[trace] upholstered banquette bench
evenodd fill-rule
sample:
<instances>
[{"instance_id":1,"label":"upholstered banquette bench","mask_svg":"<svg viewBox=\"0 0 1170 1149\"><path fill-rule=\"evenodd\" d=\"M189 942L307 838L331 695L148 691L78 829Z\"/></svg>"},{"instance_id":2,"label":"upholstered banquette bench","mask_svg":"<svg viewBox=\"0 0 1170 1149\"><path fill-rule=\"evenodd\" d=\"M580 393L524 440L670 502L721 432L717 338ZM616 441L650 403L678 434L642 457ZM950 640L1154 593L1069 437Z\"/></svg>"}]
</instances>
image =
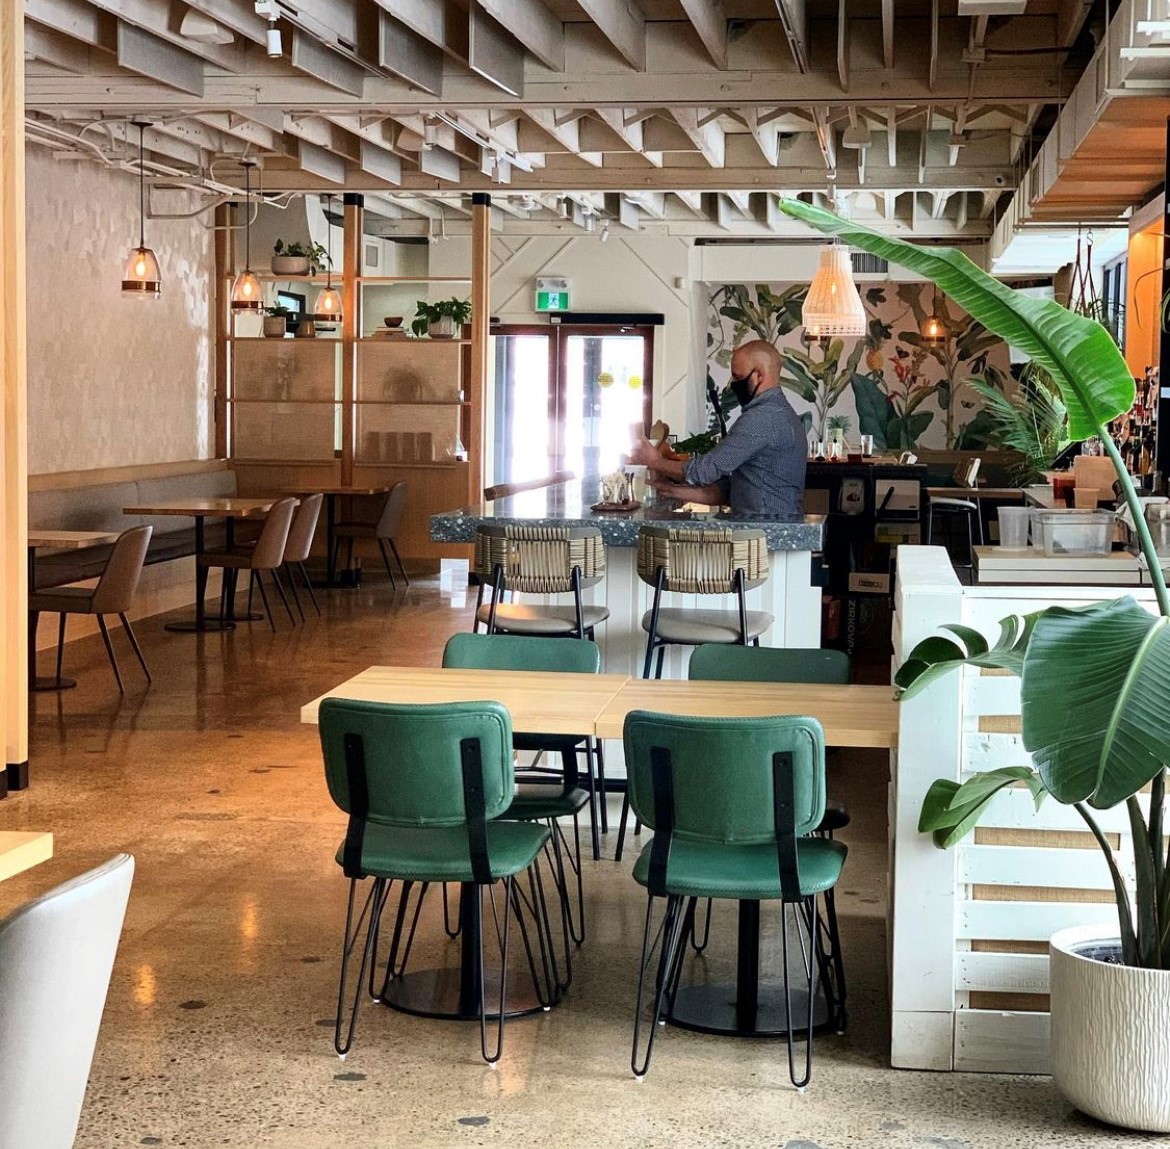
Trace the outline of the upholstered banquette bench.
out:
<instances>
[{"instance_id":1,"label":"upholstered banquette bench","mask_svg":"<svg viewBox=\"0 0 1170 1149\"><path fill-rule=\"evenodd\" d=\"M120 532L134 526L149 524L155 527L146 558L148 566L195 554L195 524L192 518L172 516L147 516L123 514L123 508L183 498L232 496L237 493L235 472L217 464L192 463L192 472L29 490L29 525L49 529ZM111 546L101 546L39 555L35 565L36 589L72 583L100 576L110 555ZM206 524L205 544L209 549L224 545L224 523L211 519Z\"/></svg>"}]
</instances>

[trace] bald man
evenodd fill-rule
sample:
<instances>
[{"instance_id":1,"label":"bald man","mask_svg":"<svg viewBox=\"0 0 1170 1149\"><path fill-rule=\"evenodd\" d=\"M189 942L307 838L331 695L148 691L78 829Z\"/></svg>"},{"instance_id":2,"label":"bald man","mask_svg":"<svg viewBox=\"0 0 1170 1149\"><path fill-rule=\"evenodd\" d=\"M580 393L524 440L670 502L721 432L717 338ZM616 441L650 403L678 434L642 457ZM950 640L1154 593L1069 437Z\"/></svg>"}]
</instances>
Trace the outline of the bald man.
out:
<instances>
[{"instance_id":1,"label":"bald man","mask_svg":"<svg viewBox=\"0 0 1170 1149\"><path fill-rule=\"evenodd\" d=\"M765 340L755 340L737 347L731 356L729 385L743 409L726 436L711 452L685 461L664 459L649 440L643 439L631 455L631 461L648 466L650 483L666 497L711 505L730 504L735 515L788 518L802 514L807 447L806 430L780 387L781 357L775 346Z\"/></svg>"}]
</instances>

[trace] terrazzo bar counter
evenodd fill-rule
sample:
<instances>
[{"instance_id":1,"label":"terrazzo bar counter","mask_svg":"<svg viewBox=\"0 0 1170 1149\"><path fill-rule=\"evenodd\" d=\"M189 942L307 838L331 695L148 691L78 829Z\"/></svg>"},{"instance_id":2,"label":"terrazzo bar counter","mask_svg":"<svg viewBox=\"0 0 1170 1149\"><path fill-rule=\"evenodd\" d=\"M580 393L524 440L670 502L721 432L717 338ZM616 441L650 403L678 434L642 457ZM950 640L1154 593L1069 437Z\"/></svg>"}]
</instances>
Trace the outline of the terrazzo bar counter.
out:
<instances>
[{"instance_id":1,"label":"terrazzo bar counter","mask_svg":"<svg viewBox=\"0 0 1170 1149\"><path fill-rule=\"evenodd\" d=\"M765 585L748 592L748 609L767 610L775 617L773 625L760 641L764 646L817 647L820 643L820 589L812 584L812 554L822 550L825 526L824 515L805 515L790 521L678 510L678 503L663 501L626 513L598 513L589 509L600 497L599 480L586 478L431 516L431 539L438 542L471 543L478 525L517 523L533 525L596 526L601 532L607 548L606 578L583 593L586 603L609 606L610 619L596 631L607 671L641 676L645 641L640 619L652 606L653 588L641 582L636 571L636 538L642 524L677 525L703 529L735 527L763 529L771 557L771 577ZM664 605L704 609L735 609L735 596L704 596L673 594L664 596ZM689 648L669 647L663 674L672 677L685 677Z\"/></svg>"}]
</instances>

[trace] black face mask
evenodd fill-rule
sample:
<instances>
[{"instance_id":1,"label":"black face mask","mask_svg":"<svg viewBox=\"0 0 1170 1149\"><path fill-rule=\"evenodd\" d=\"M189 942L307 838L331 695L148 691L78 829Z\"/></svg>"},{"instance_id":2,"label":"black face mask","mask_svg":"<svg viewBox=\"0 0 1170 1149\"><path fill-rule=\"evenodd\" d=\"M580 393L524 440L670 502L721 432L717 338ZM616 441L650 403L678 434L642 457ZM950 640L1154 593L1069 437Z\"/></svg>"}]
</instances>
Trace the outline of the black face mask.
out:
<instances>
[{"instance_id":1,"label":"black face mask","mask_svg":"<svg viewBox=\"0 0 1170 1149\"><path fill-rule=\"evenodd\" d=\"M728 385L735 396L740 406L744 407L753 399L759 388L758 382L753 388L750 383L752 371L746 376L738 378L732 377L729 381Z\"/></svg>"}]
</instances>

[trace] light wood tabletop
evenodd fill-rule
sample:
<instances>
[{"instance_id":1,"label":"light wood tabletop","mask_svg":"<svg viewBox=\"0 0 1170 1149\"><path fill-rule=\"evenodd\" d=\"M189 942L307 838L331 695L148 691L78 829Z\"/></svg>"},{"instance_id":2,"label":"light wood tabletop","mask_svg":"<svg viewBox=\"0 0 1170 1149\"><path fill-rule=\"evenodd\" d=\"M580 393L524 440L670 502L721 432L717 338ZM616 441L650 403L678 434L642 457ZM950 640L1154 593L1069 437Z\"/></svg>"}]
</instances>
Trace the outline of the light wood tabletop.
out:
<instances>
[{"instance_id":1,"label":"light wood tabletop","mask_svg":"<svg viewBox=\"0 0 1170 1149\"><path fill-rule=\"evenodd\" d=\"M266 515L279 496L259 497L193 497L159 501L154 503L124 507L122 513L152 516L157 515L171 515L193 517L219 517L244 518Z\"/></svg>"},{"instance_id":2,"label":"light wood tabletop","mask_svg":"<svg viewBox=\"0 0 1170 1149\"><path fill-rule=\"evenodd\" d=\"M501 702L511 714L513 729L518 732L592 735L598 716L628 680L626 675L557 674L454 669L372 666L301 708L301 722L316 723L318 708L323 697L336 697L366 701L424 704L490 700Z\"/></svg>"},{"instance_id":3,"label":"light wood tabletop","mask_svg":"<svg viewBox=\"0 0 1170 1149\"><path fill-rule=\"evenodd\" d=\"M27 543L28 547L36 549L48 548L63 549L77 549L111 543L119 537L117 532L61 530L29 528Z\"/></svg>"},{"instance_id":4,"label":"light wood tabletop","mask_svg":"<svg viewBox=\"0 0 1170 1149\"><path fill-rule=\"evenodd\" d=\"M964 498L973 500L986 499L995 499L1009 501L1022 501L1025 496L1024 489L1009 487L981 487L971 488L952 486L926 487L926 493L933 498Z\"/></svg>"},{"instance_id":5,"label":"light wood tabletop","mask_svg":"<svg viewBox=\"0 0 1170 1149\"><path fill-rule=\"evenodd\" d=\"M12 877L41 863L50 859L53 854L53 835L47 832L28 832L0 831L0 881Z\"/></svg>"},{"instance_id":6,"label":"light wood tabletop","mask_svg":"<svg viewBox=\"0 0 1170 1149\"><path fill-rule=\"evenodd\" d=\"M824 728L826 743L830 746L896 748L898 740L899 714L891 686L869 685L815 685L709 681L651 680L631 679L601 712L594 732L598 738L621 739L626 715L633 710L706 717L764 717L776 715L803 715L817 718Z\"/></svg>"}]
</instances>

